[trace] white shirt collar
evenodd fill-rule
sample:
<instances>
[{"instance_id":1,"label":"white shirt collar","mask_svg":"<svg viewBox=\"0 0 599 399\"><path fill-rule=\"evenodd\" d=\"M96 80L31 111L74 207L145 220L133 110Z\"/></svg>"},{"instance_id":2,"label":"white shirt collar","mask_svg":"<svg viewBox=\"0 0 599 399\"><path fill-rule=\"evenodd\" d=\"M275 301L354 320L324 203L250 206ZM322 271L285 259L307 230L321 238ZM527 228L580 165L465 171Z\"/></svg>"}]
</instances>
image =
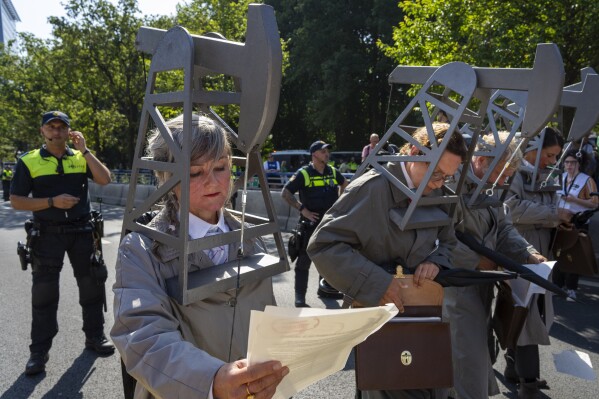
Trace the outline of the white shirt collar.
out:
<instances>
[{"instance_id":1,"label":"white shirt collar","mask_svg":"<svg viewBox=\"0 0 599 399\"><path fill-rule=\"evenodd\" d=\"M225 222L222 210L219 214L219 219L216 225L211 224L196 216L190 213L189 216L189 234L191 238L196 239L205 237L207 232L213 227L218 226L223 232L227 232L230 230Z\"/></svg>"},{"instance_id":2,"label":"white shirt collar","mask_svg":"<svg viewBox=\"0 0 599 399\"><path fill-rule=\"evenodd\" d=\"M400 164L406 180L406 183L409 189L414 189L416 188L408 173L404 162L401 162Z\"/></svg>"}]
</instances>

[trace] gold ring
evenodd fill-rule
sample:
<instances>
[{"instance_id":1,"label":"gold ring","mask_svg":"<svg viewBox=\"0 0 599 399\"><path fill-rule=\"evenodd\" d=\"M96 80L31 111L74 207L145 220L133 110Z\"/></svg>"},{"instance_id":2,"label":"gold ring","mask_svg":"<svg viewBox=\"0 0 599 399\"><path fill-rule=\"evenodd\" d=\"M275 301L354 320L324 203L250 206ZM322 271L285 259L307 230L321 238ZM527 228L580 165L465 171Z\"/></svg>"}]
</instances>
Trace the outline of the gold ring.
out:
<instances>
[{"instance_id":1,"label":"gold ring","mask_svg":"<svg viewBox=\"0 0 599 399\"><path fill-rule=\"evenodd\" d=\"M255 397L255 396L249 389L249 383L246 383L246 390L247 394L246 399L254 399Z\"/></svg>"}]
</instances>

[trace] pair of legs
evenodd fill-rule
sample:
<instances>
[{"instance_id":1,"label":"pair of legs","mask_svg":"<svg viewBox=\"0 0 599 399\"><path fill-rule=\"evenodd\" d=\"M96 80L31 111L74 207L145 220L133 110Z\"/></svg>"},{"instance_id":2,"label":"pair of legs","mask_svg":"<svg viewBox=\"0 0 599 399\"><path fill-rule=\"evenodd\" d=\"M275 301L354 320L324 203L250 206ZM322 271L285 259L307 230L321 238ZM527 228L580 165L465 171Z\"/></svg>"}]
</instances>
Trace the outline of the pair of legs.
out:
<instances>
[{"instance_id":1,"label":"pair of legs","mask_svg":"<svg viewBox=\"0 0 599 399\"><path fill-rule=\"evenodd\" d=\"M558 269L554 269L552 274L553 278L553 282L559 287L563 287L565 286L567 290L571 290L576 291L578 288L579 275L577 274L563 272Z\"/></svg>"},{"instance_id":2,"label":"pair of legs","mask_svg":"<svg viewBox=\"0 0 599 399\"><path fill-rule=\"evenodd\" d=\"M493 284L482 284L464 287L446 287L443 306L444 318L450 321L455 398L464 399L482 399L500 393L496 380L488 347L491 315L491 306L493 299Z\"/></svg>"},{"instance_id":3,"label":"pair of legs","mask_svg":"<svg viewBox=\"0 0 599 399\"><path fill-rule=\"evenodd\" d=\"M526 345L524 346L518 346L514 349L507 349L505 354L506 368L504 374L507 379L512 381L519 380L518 399L531 399L540 398L540 388L546 388L546 382L540 379L540 370L539 349L538 345Z\"/></svg>"},{"instance_id":4,"label":"pair of legs","mask_svg":"<svg viewBox=\"0 0 599 399\"><path fill-rule=\"evenodd\" d=\"M295 265L295 282L294 286L295 294L295 307L306 307L305 297L307 290L311 260L306 251L309 240L315 229L317 224L304 220L300 230L301 244L298 256ZM323 279L319 279L318 295L320 296L338 299L342 299L342 294L340 293Z\"/></svg>"},{"instance_id":5,"label":"pair of legs","mask_svg":"<svg viewBox=\"0 0 599 399\"><path fill-rule=\"evenodd\" d=\"M8 201L10 196L10 188L11 182L8 180L4 180L2 181L3 191L3 199L4 201Z\"/></svg>"},{"instance_id":6,"label":"pair of legs","mask_svg":"<svg viewBox=\"0 0 599 399\"><path fill-rule=\"evenodd\" d=\"M308 284L309 272L311 261L306 251L307 242L315 229L310 229L309 236L305 230L302 234L302 244L295 265L295 281L294 285L295 295L295 307L306 307L305 298Z\"/></svg>"},{"instance_id":7,"label":"pair of legs","mask_svg":"<svg viewBox=\"0 0 599 399\"><path fill-rule=\"evenodd\" d=\"M97 281L90 273L90 259L93 249L92 233L63 234L43 233L33 242L32 288L32 320L30 349L32 356L36 354L47 359L47 353L52 345L52 341L58 330L57 314L59 299L59 280L65 253L67 254L72 265L79 291L79 303L82 309L83 327L87 340L97 340L104 337L103 329L104 323L103 311L104 293L104 284Z\"/></svg>"},{"instance_id":8,"label":"pair of legs","mask_svg":"<svg viewBox=\"0 0 599 399\"><path fill-rule=\"evenodd\" d=\"M540 295L536 294L528 307L528 315L524 326L520 336L519 342L525 341L526 345L517 345L515 348L507 350L505 355L506 361L506 368L504 374L507 379L513 382L519 382L518 397L521 399L535 399L541 397L540 388L547 388L547 382L540 378L540 367L539 348L538 344L548 345L549 341L547 324L550 328L553 317L553 310L551 302L551 296Z\"/></svg>"}]
</instances>

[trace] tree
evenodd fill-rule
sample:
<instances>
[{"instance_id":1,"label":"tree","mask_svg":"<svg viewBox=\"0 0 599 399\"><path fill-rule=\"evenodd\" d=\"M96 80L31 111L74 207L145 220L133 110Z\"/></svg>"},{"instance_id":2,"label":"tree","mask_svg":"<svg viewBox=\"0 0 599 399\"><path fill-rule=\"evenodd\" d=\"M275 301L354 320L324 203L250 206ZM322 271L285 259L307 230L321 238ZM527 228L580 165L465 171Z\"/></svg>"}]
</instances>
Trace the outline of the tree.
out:
<instances>
[{"instance_id":1,"label":"tree","mask_svg":"<svg viewBox=\"0 0 599 399\"><path fill-rule=\"evenodd\" d=\"M537 43L555 42L560 49L566 70L566 84L576 83L580 79L579 72L582 67L591 66L597 70L599 63L599 44L596 39L599 29L599 10L594 0L566 0L559 2L548 0L533 0L525 2L513 0L500 1L488 0L449 0L444 1L422 0L399 2L405 14L403 21L393 28L393 43L378 42L381 48L400 65L440 65L453 61L461 61L480 67L532 67Z\"/></svg>"},{"instance_id":2,"label":"tree","mask_svg":"<svg viewBox=\"0 0 599 399\"><path fill-rule=\"evenodd\" d=\"M312 141L319 138L335 143L338 149L350 149L361 148L371 132L382 132L385 127L385 115L389 90L387 79L395 64L376 47L377 40L391 41L392 27L399 22L401 13L397 5L385 0L349 1L333 0L324 2L316 0L267 0L276 10L279 29L289 52L289 67L284 75L278 119L275 125L273 141L281 148L307 148Z\"/></svg>"},{"instance_id":3,"label":"tree","mask_svg":"<svg viewBox=\"0 0 599 399\"><path fill-rule=\"evenodd\" d=\"M489 0L477 1L448 0L441 2L429 0L403 1L399 4L405 12L405 18L394 30L392 44L378 43L385 53L402 65L440 65L452 61L462 61L476 66L489 67L533 67L536 44L550 42L558 45L564 62L566 86L580 81L580 69L591 65L597 72L599 65L599 44L596 40L599 29L599 10L594 0L566 0L559 2L548 0L534 0L526 2L511 0L498 2ZM566 109L562 129L567 132L572 118L572 109Z\"/></svg>"},{"instance_id":4,"label":"tree","mask_svg":"<svg viewBox=\"0 0 599 399\"><path fill-rule=\"evenodd\" d=\"M62 100L68 102L70 114L76 122L76 126L84 128L88 135L91 146L99 152L102 159L110 165L129 165L136 140L145 85L143 56L135 48L135 36L142 23L141 19L134 15L139 11L135 0L120 0L116 6L105 0L70 0L65 7L68 16L60 18L54 17L50 18L55 38L52 42L52 61L49 66Z\"/></svg>"},{"instance_id":5,"label":"tree","mask_svg":"<svg viewBox=\"0 0 599 399\"><path fill-rule=\"evenodd\" d=\"M15 154L27 151L39 145L39 129L42 110L46 109L46 99L52 96L49 90L52 86L51 77L44 68L43 57L37 57L29 56L26 52L26 47L37 47L41 56L44 49L43 42L27 34L22 36L23 44L12 47L6 51L0 51L0 102L2 106L2 113L0 113L0 128L2 144L1 157L7 160L14 161ZM48 52L43 53L46 57Z\"/></svg>"}]
</instances>

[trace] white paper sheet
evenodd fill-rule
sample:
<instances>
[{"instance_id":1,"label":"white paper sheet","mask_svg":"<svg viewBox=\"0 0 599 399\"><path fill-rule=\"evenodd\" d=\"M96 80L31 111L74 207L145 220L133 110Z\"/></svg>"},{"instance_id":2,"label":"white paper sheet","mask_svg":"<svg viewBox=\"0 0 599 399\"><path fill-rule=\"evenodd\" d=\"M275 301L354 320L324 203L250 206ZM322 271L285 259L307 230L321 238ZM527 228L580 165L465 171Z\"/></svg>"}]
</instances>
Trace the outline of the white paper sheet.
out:
<instances>
[{"instance_id":1,"label":"white paper sheet","mask_svg":"<svg viewBox=\"0 0 599 399\"><path fill-rule=\"evenodd\" d=\"M509 281L514 299L517 305L527 307L534 294L545 294L546 290L543 288L522 278L517 278L517 279ZM556 262L554 261L550 261L537 264L529 264L523 265L543 278L548 279L551 272Z\"/></svg>"},{"instance_id":2,"label":"white paper sheet","mask_svg":"<svg viewBox=\"0 0 599 399\"><path fill-rule=\"evenodd\" d=\"M290 372L278 386L274 399L287 399L309 385L342 369L345 365L353 347L363 341L370 335L375 332L398 313L398 309L392 303L381 307L350 309L285 308L267 306L264 312L256 311L251 312L247 359L250 365L270 360L277 360L289 368Z\"/></svg>"}]
</instances>

